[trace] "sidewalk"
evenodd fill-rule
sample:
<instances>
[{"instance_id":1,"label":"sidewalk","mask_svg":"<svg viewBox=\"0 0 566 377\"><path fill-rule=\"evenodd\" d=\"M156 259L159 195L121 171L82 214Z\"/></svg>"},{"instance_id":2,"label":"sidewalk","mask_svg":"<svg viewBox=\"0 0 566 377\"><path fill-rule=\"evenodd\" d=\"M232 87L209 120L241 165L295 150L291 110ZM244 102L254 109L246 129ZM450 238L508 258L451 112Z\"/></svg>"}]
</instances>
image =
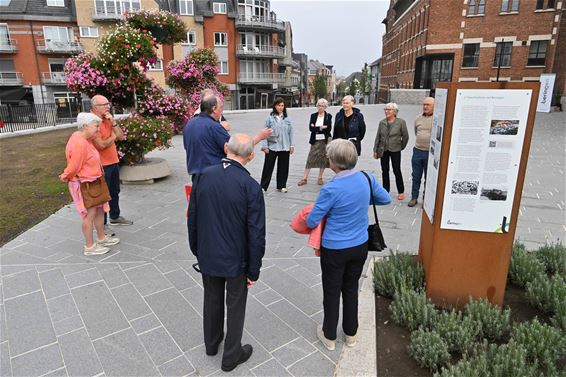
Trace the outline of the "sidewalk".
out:
<instances>
[{"instance_id":1,"label":"sidewalk","mask_svg":"<svg viewBox=\"0 0 566 377\"><path fill-rule=\"evenodd\" d=\"M308 151L308 115L315 109L289 109L289 115L294 119L297 151L292 157L287 195L277 192L272 186L266 196L267 228L267 248L259 283L250 291L243 342L254 345L254 353L249 361L227 374L220 371L220 354L214 357L205 356L202 337L202 282L191 266L194 259L188 248L185 212L184 184L188 181L181 136L174 137L174 148L152 154L167 159L172 169L172 176L147 186L122 186L121 203L123 215L134 220L134 226L114 228L121 241L107 256L83 257L79 217L72 206L67 206L0 249L0 375L182 376L187 375L286 376L375 375L375 353L368 348L375 344L375 329L371 335L371 280L364 281L360 301L360 330L370 330L359 338L369 339L367 346L360 342L354 349L343 351L343 334L339 325L337 349L327 352L316 338L316 325L322 321L322 293L319 260L306 245L306 237L293 233L288 224L293 215L303 206L315 200L319 187L315 182L316 172L311 172L309 183L299 188L295 183L301 178ZM565 115L555 113L538 115L517 234L531 248L550 240L563 239L566 233L564 217ZM410 208L394 199L391 205L379 208L378 212L388 246L396 250L416 252L422 212L420 206ZM378 121L383 115L383 105L362 107L368 126L358 167L373 172L381 182L378 164L369 157ZM234 132L254 133L261 128L268 111L228 115ZM402 166L406 187L410 187L411 142L403 154ZM259 154L249 166L252 177L259 179L264 158ZM416 106L402 107L399 117L413 120L420 109ZM349 365L364 366L363 356L368 357L366 370L351 370ZM325 181L335 175L327 169Z\"/></svg>"}]
</instances>

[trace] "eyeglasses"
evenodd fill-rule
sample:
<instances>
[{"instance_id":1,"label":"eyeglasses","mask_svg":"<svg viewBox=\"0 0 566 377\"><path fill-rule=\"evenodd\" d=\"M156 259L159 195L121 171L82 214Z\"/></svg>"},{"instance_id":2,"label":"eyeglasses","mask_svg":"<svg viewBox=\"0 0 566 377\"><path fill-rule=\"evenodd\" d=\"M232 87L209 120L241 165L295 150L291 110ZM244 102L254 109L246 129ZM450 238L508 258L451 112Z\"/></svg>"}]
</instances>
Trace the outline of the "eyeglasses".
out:
<instances>
[{"instance_id":1,"label":"eyeglasses","mask_svg":"<svg viewBox=\"0 0 566 377\"><path fill-rule=\"evenodd\" d=\"M389 108L385 108L384 111L392 111L395 109Z\"/></svg>"},{"instance_id":2,"label":"eyeglasses","mask_svg":"<svg viewBox=\"0 0 566 377\"><path fill-rule=\"evenodd\" d=\"M97 104L93 106L96 106L102 107L105 106L111 106L111 103L108 102L103 104Z\"/></svg>"}]
</instances>

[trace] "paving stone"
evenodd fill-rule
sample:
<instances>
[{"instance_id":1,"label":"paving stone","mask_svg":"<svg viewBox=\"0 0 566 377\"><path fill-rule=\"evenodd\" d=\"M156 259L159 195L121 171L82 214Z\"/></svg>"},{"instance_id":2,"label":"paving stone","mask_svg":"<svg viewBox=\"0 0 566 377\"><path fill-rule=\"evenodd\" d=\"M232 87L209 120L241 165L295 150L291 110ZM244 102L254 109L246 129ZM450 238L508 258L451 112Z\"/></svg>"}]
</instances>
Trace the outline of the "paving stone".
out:
<instances>
[{"instance_id":1,"label":"paving stone","mask_svg":"<svg viewBox=\"0 0 566 377\"><path fill-rule=\"evenodd\" d=\"M106 375L113 376L153 376L158 374L158 373L149 356L142 345L140 341L131 328L94 341L93 344L98 355Z\"/></svg>"},{"instance_id":2,"label":"paving stone","mask_svg":"<svg viewBox=\"0 0 566 377\"><path fill-rule=\"evenodd\" d=\"M102 367L98 359L97 355L85 329L81 329L61 336L58 339L67 371L71 376L94 376L103 372Z\"/></svg>"},{"instance_id":3,"label":"paving stone","mask_svg":"<svg viewBox=\"0 0 566 377\"><path fill-rule=\"evenodd\" d=\"M253 349L253 353L249 360L246 363L246 367L251 369L252 368L263 363L273 357L271 355L255 338L254 339L251 335L245 328L244 330L241 343L244 344L248 344L252 345Z\"/></svg>"},{"instance_id":4,"label":"paving stone","mask_svg":"<svg viewBox=\"0 0 566 377\"><path fill-rule=\"evenodd\" d=\"M317 322L316 322L304 313L302 312L286 300L282 300L268 306L268 309L289 326L299 333L299 334L310 342L313 342L317 340L316 331Z\"/></svg>"},{"instance_id":5,"label":"paving stone","mask_svg":"<svg viewBox=\"0 0 566 377\"><path fill-rule=\"evenodd\" d=\"M194 366L196 375L202 376L206 376L210 375L214 372L220 370L222 357L222 352L219 351L216 355L212 356L206 355L205 348L204 344L189 350L185 354L186 358L191 361L189 362ZM223 343L221 343L219 347L223 347ZM218 349L222 351L222 348Z\"/></svg>"},{"instance_id":6,"label":"paving stone","mask_svg":"<svg viewBox=\"0 0 566 377\"><path fill-rule=\"evenodd\" d=\"M1 262L2 266L15 265L35 265L45 263L44 259L39 258L15 251L11 251L2 254Z\"/></svg>"},{"instance_id":7,"label":"paving stone","mask_svg":"<svg viewBox=\"0 0 566 377\"><path fill-rule=\"evenodd\" d=\"M54 371L48 373L42 376L43 377L67 377L68 375L66 368L61 368Z\"/></svg>"},{"instance_id":8,"label":"paving stone","mask_svg":"<svg viewBox=\"0 0 566 377\"><path fill-rule=\"evenodd\" d=\"M155 365L161 365L183 354L174 341L164 328L161 327L139 335L140 339L144 345Z\"/></svg>"},{"instance_id":9,"label":"paving stone","mask_svg":"<svg viewBox=\"0 0 566 377\"><path fill-rule=\"evenodd\" d=\"M184 243L175 242L164 247L160 249L160 253L155 257L156 260L160 260L164 261L171 260L179 261L184 260L192 260L195 258L189 250L186 240Z\"/></svg>"},{"instance_id":10,"label":"paving stone","mask_svg":"<svg viewBox=\"0 0 566 377\"><path fill-rule=\"evenodd\" d=\"M162 325L154 314L150 314L130 321L131 326L137 334L139 334L158 327Z\"/></svg>"},{"instance_id":11,"label":"paving stone","mask_svg":"<svg viewBox=\"0 0 566 377\"><path fill-rule=\"evenodd\" d=\"M77 330L81 328L84 328L84 324L81 317L77 314L76 316L70 317L57 322L53 322L55 333L58 336Z\"/></svg>"},{"instance_id":12,"label":"paving stone","mask_svg":"<svg viewBox=\"0 0 566 377\"><path fill-rule=\"evenodd\" d=\"M168 362L162 365L158 368L160 372L163 377L177 377L186 376L194 372L195 370L188 360L184 356L180 356L175 359Z\"/></svg>"},{"instance_id":13,"label":"paving stone","mask_svg":"<svg viewBox=\"0 0 566 377\"><path fill-rule=\"evenodd\" d=\"M179 269L165 274L164 276L180 291L191 287L196 286L196 282L182 269Z\"/></svg>"},{"instance_id":14,"label":"paving stone","mask_svg":"<svg viewBox=\"0 0 566 377\"><path fill-rule=\"evenodd\" d=\"M6 341L0 344L0 375L3 376L11 376L12 374L9 349L8 342Z\"/></svg>"},{"instance_id":15,"label":"paving stone","mask_svg":"<svg viewBox=\"0 0 566 377\"><path fill-rule=\"evenodd\" d=\"M150 259L129 253L117 250L113 250L111 254L104 258L104 263L113 263L134 262L150 262Z\"/></svg>"},{"instance_id":16,"label":"paving stone","mask_svg":"<svg viewBox=\"0 0 566 377\"><path fill-rule=\"evenodd\" d=\"M79 255L83 253L85 244L84 240L80 241L77 241L69 239L65 239L48 247L55 253L63 253L67 255L67 256L72 255Z\"/></svg>"},{"instance_id":17,"label":"paving stone","mask_svg":"<svg viewBox=\"0 0 566 377\"><path fill-rule=\"evenodd\" d=\"M3 245L1 249L0 247L0 253L1 255L3 251L1 250L6 249L13 249L17 247L26 243L26 242L17 238L16 238Z\"/></svg>"},{"instance_id":18,"label":"paving stone","mask_svg":"<svg viewBox=\"0 0 566 377\"><path fill-rule=\"evenodd\" d=\"M196 285L188 289L182 291L181 293L185 298L198 313L199 316L202 316L203 305L204 299L204 292L201 286Z\"/></svg>"},{"instance_id":19,"label":"paving stone","mask_svg":"<svg viewBox=\"0 0 566 377\"><path fill-rule=\"evenodd\" d=\"M18 239L43 247L48 247L57 243L67 238L54 232L39 231L29 230L21 235Z\"/></svg>"},{"instance_id":20,"label":"paving stone","mask_svg":"<svg viewBox=\"0 0 566 377\"><path fill-rule=\"evenodd\" d=\"M264 305L267 306L273 303L282 299L283 299L283 297L272 289L268 289L254 295L255 298Z\"/></svg>"},{"instance_id":21,"label":"paving stone","mask_svg":"<svg viewBox=\"0 0 566 377\"><path fill-rule=\"evenodd\" d=\"M66 294L70 292L65 279L61 270L59 269L54 269L39 274L40 279L46 299L48 299Z\"/></svg>"},{"instance_id":22,"label":"paving stone","mask_svg":"<svg viewBox=\"0 0 566 377\"><path fill-rule=\"evenodd\" d=\"M93 268L72 274L65 276L66 281L69 288L73 289L73 288L93 283L102 280L102 277L97 269L93 265Z\"/></svg>"},{"instance_id":23,"label":"paving stone","mask_svg":"<svg viewBox=\"0 0 566 377\"><path fill-rule=\"evenodd\" d=\"M79 313L74 302L73 298L71 294L67 294L47 301L49 312L51 316L51 321L56 322L75 316L79 315Z\"/></svg>"},{"instance_id":24,"label":"paving stone","mask_svg":"<svg viewBox=\"0 0 566 377\"><path fill-rule=\"evenodd\" d=\"M128 284L120 286L111 290L111 291L127 319L130 320L144 316L151 313L151 310L141 296L136 290L133 285L128 283Z\"/></svg>"},{"instance_id":25,"label":"paving stone","mask_svg":"<svg viewBox=\"0 0 566 377\"><path fill-rule=\"evenodd\" d=\"M293 375L314 376L330 376L334 374L335 364L328 360L325 356L318 352L315 352L288 368L289 372Z\"/></svg>"},{"instance_id":26,"label":"paving stone","mask_svg":"<svg viewBox=\"0 0 566 377\"><path fill-rule=\"evenodd\" d=\"M34 351L18 356L11 359L13 375L16 376L39 376L58 369L64 366L58 343L55 343L48 346L34 350Z\"/></svg>"},{"instance_id":27,"label":"paving stone","mask_svg":"<svg viewBox=\"0 0 566 377\"><path fill-rule=\"evenodd\" d=\"M42 292L35 292L9 300L4 303L6 315L6 324L12 358L13 357L46 345L56 341L54 330L50 318L45 300ZM44 372L45 373L56 368L52 368Z\"/></svg>"},{"instance_id":28,"label":"paving stone","mask_svg":"<svg viewBox=\"0 0 566 377\"><path fill-rule=\"evenodd\" d=\"M180 267L176 262L170 261L155 261L154 263L157 268L164 274L180 269Z\"/></svg>"},{"instance_id":29,"label":"paving stone","mask_svg":"<svg viewBox=\"0 0 566 377\"><path fill-rule=\"evenodd\" d=\"M289 366L308 355L318 350L303 338L302 338L298 338L291 342L272 352L273 356L285 367Z\"/></svg>"},{"instance_id":30,"label":"paving stone","mask_svg":"<svg viewBox=\"0 0 566 377\"><path fill-rule=\"evenodd\" d=\"M2 266L0 269L0 276L5 277L6 277L17 274L34 269L34 265L16 266L11 266L7 265L9 266ZM3 259L4 254L0 254L0 261L3 261L2 257Z\"/></svg>"},{"instance_id":31,"label":"paving stone","mask_svg":"<svg viewBox=\"0 0 566 377\"><path fill-rule=\"evenodd\" d=\"M91 339L96 339L129 327L128 323L110 292L103 282L99 282L73 289L72 293L87 330Z\"/></svg>"},{"instance_id":32,"label":"paving stone","mask_svg":"<svg viewBox=\"0 0 566 377\"><path fill-rule=\"evenodd\" d=\"M10 299L10 298L24 294L29 293L40 290L41 286L39 281L37 272L33 269L27 271L19 273L2 278L2 282L3 290L4 300Z\"/></svg>"},{"instance_id":33,"label":"paving stone","mask_svg":"<svg viewBox=\"0 0 566 377\"><path fill-rule=\"evenodd\" d=\"M281 270L277 267L273 267L261 274L262 280L275 291L283 295L288 300L308 315L312 314L320 310L320 303L322 298L309 287L301 283L290 274Z\"/></svg>"},{"instance_id":34,"label":"paving stone","mask_svg":"<svg viewBox=\"0 0 566 377\"><path fill-rule=\"evenodd\" d=\"M136 287L140 293L144 296L166 289L172 286L170 282L166 279L163 276L155 266L151 264L133 268L125 271L130 280Z\"/></svg>"},{"instance_id":35,"label":"paving stone","mask_svg":"<svg viewBox=\"0 0 566 377\"><path fill-rule=\"evenodd\" d=\"M112 268L105 268L101 266L97 266L102 277L110 289L124 284L129 282L124 272L116 265L111 264Z\"/></svg>"},{"instance_id":36,"label":"paving stone","mask_svg":"<svg viewBox=\"0 0 566 377\"><path fill-rule=\"evenodd\" d=\"M184 353L189 349L203 343L202 321L200 316L197 313L188 303L179 292L172 288L146 297L146 300L156 315L180 347Z\"/></svg>"},{"instance_id":37,"label":"paving stone","mask_svg":"<svg viewBox=\"0 0 566 377\"><path fill-rule=\"evenodd\" d=\"M254 375L258 377L281 376L292 376L277 360L273 358L262 364L251 369L251 371Z\"/></svg>"},{"instance_id":38,"label":"paving stone","mask_svg":"<svg viewBox=\"0 0 566 377\"><path fill-rule=\"evenodd\" d=\"M4 342L4 341L8 340L6 322L5 312L3 302L1 302L0 309L0 343Z\"/></svg>"},{"instance_id":39,"label":"paving stone","mask_svg":"<svg viewBox=\"0 0 566 377\"><path fill-rule=\"evenodd\" d=\"M57 253L57 250L55 250L29 243L25 243L13 249L16 251L30 255L36 257L43 258L47 258Z\"/></svg>"}]
</instances>

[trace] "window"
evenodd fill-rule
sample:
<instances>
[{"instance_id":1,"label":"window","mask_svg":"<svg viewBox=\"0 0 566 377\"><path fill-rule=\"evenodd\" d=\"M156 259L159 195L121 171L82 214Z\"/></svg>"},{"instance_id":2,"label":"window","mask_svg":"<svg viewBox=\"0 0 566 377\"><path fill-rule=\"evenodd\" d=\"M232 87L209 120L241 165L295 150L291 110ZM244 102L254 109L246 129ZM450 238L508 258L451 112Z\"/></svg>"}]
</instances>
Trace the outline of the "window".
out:
<instances>
[{"instance_id":1,"label":"window","mask_svg":"<svg viewBox=\"0 0 566 377\"><path fill-rule=\"evenodd\" d=\"M182 15L192 15L194 14L193 5L193 0L179 0L179 13Z\"/></svg>"},{"instance_id":2,"label":"window","mask_svg":"<svg viewBox=\"0 0 566 377\"><path fill-rule=\"evenodd\" d=\"M214 2L213 5L213 13L220 14L226 14L227 12L227 10L226 3L220 3Z\"/></svg>"},{"instance_id":3,"label":"window","mask_svg":"<svg viewBox=\"0 0 566 377\"><path fill-rule=\"evenodd\" d=\"M214 35L214 45L217 46L227 46L227 33L223 32L215 32Z\"/></svg>"},{"instance_id":4,"label":"window","mask_svg":"<svg viewBox=\"0 0 566 377\"><path fill-rule=\"evenodd\" d=\"M121 15L126 12L130 12L135 11L141 9L141 5L140 0L94 0L95 6L96 14L109 15Z\"/></svg>"},{"instance_id":5,"label":"window","mask_svg":"<svg viewBox=\"0 0 566 377\"><path fill-rule=\"evenodd\" d=\"M220 61L220 70L219 74L228 74L228 61Z\"/></svg>"},{"instance_id":6,"label":"window","mask_svg":"<svg viewBox=\"0 0 566 377\"><path fill-rule=\"evenodd\" d=\"M80 29L80 35L81 37L92 38L96 38L99 36L97 27L92 27L84 26L86 27L81 26Z\"/></svg>"},{"instance_id":7,"label":"window","mask_svg":"<svg viewBox=\"0 0 566 377\"><path fill-rule=\"evenodd\" d=\"M464 53L462 67L478 67L479 63L480 43L475 43L473 44L464 44L464 48L463 53Z\"/></svg>"},{"instance_id":8,"label":"window","mask_svg":"<svg viewBox=\"0 0 566 377\"><path fill-rule=\"evenodd\" d=\"M511 62L512 42L498 42L496 45L496 50L493 63L494 68L500 65L503 67L511 67Z\"/></svg>"},{"instance_id":9,"label":"window","mask_svg":"<svg viewBox=\"0 0 566 377\"><path fill-rule=\"evenodd\" d=\"M3 46L10 45L10 41L8 29L8 25L6 24L0 24L0 46Z\"/></svg>"},{"instance_id":10,"label":"window","mask_svg":"<svg viewBox=\"0 0 566 377\"><path fill-rule=\"evenodd\" d=\"M554 9L555 5L555 0L537 0L536 4L536 8L537 10L548 9ZM545 5L546 3L546 7L545 9Z\"/></svg>"},{"instance_id":11,"label":"window","mask_svg":"<svg viewBox=\"0 0 566 377\"><path fill-rule=\"evenodd\" d=\"M64 7L65 5L65 0L47 0L47 6Z\"/></svg>"},{"instance_id":12,"label":"window","mask_svg":"<svg viewBox=\"0 0 566 377\"><path fill-rule=\"evenodd\" d=\"M470 0L468 10L468 15L483 15L485 12L485 0Z\"/></svg>"},{"instance_id":13,"label":"window","mask_svg":"<svg viewBox=\"0 0 566 377\"><path fill-rule=\"evenodd\" d=\"M0 6L9 6L11 1L12 0L0 0Z\"/></svg>"},{"instance_id":14,"label":"window","mask_svg":"<svg viewBox=\"0 0 566 377\"><path fill-rule=\"evenodd\" d=\"M185 43L184 44L192 45L196 45L196 34L194 31L190 31L188 32L187 33L187 38Z\"/></svg>"},{"instance_id":15,"label":"window","mask_svg":"<svg viewBox=\"0 0 566 377\"><path fill-rule=\"evenodd\" d=\"M155 64L151 65L150 63L149 67L149 71L163 71L163 64L162 60L158 60Z\"/></svg>"},{"instance_id":16,"label":"window","mask_svg":"<svg viewBox=\"0 0 566 377\"><path fill-rule=\"evenodd\" d=\"M519 4L519 0L502 0L501 8L500 12L518 12Z\"/></svg>"},{"instance_id":17,"label":"window","mask_svg":"<svg viewBox=\"0 0 566 377\"><path fill-rule=\"evenodd\" d=\"M69 28L65 27L49 26L44 26L43 28L44 38L46 42L70 42L72 37L71 33Z\"/></svg>"},{"instance_id":18,"label":"window","mask_svg":"<svg viewBox=\"0 0 566 377\"><path fill-rule=\"evenodd\" d=\"M528 58L527 66L544 66L545 64L547 49L547 45L548 41L544 40L542 41L531 41Z\"/></svg>"}]
</instances>

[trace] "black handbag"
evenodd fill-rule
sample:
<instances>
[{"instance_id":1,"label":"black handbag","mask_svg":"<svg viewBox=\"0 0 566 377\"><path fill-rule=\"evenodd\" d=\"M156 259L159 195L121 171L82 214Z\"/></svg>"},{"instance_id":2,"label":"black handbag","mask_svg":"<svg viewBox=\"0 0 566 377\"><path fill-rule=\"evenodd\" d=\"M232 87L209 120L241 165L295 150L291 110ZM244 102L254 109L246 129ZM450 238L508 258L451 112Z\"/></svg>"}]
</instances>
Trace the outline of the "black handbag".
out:
<instances>
[{"instance_id":1,"label":"black handbag","mask_svg":"<svg viewBox=\"0 0 566 377\"><path fill-rule=\"evenodd\" d=\"M368 226L368 251L381 251L387 248L384 238L383 234L379 225L375 204L373 196L373 189L371 181L367 173L363 171L362 172L366 177L368 181L370 188L370 200L373 208L375 223Z\"/></svg>"}]
</instances>

